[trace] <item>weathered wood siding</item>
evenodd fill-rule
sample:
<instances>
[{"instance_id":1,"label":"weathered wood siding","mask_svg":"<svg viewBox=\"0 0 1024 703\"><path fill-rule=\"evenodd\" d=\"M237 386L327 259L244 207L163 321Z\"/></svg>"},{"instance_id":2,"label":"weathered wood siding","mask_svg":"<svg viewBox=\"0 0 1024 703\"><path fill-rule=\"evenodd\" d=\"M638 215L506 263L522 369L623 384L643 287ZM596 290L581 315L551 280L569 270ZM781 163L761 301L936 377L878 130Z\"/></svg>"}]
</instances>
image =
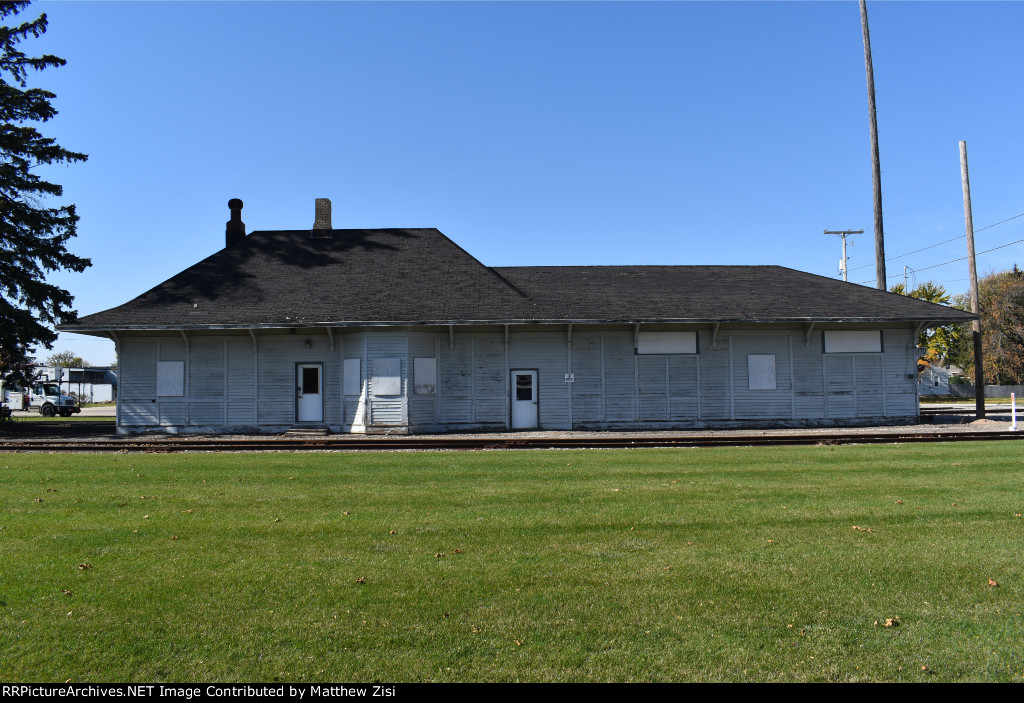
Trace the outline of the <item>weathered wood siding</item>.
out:
<instances>
[{"instance_id":1,"label":"weathered wood siding","mask_svg":"<svg viewBox=\"0 0 1024 703\"><path fill-rule=\"evenodd\" d=\"M440 356L436 404L438 424L447 429L478 427L507 427L508 418L507 366L503 333L477 332L455 333L451 341L446 331L435 338Z\"/></svg>"},{"instance_id":2,"label":"weathered wood siding","mask_svg":"<svg viewBox=\"0 0 1024 703\"><path fill-rule=\"evenodd\" d=\"M257 369L257 419L259 425L292 427L296 422L296 365L300 363L323 364L322 390L324 403L324 422L317 424L341 425L340 390L340 355L338 350L331 351L328 336L314 331L300 334L266 334L258 336ZM310 348L304 346L308 339Z\"/></svg>"},{"instance_id":3,"label":"weathered wood siding","mask_svg":"<svg viewBox=\"0 0 1024 703\"><path fill-rule=\"evenodd\" d=\"M521 331L513 329L509 336L509 369L538 370L538 414L540 427L546 429L569 429L571 425L570 410L570 384L565 382L565 375L568 371L567 329L563 326L550 326L536 330Z\"/></svg>"},{"instance_id":4,"label":"weathered wood siding","mask_svg":"<svg viewBox=\"0 0 1024 703\"><path fill-rule=\"evenodd\" d=\"M249 334L189 334L188 345L179 334L125 336L121 341L120 426L127 428L209 429L252 428L275 431L296 425L296 364L323 364L324 424L339 432L400 431L424 432L509 427L510 370L538 371L538 416L541 429L679 427L758 422L853 422L884 418L914 420L918 413L913 330L884 328L882 352L824 353L821 330L776 326L759 329L719 329L716 340L710 325L698 329L696 354L636 354L632 326L574 327L571 338L565 325L523 325L503 328L474 328L449 335L448 328L372 329L335 330L333 350L328 336L317 331L258 333L256 351ZM184 370L182 396L159 396L157 389L157 362L182 362ZM415 359L434 360L436 384L415 394ZM373 388L375 362L394 368L397 386L380 378L384 388ZM344 360L358 362L358 376L346 385ZM774 388L758 388L765 384L767 358L774 364ZM751 384L750 368L760 380Z\"/></svg>"}]
</instances>

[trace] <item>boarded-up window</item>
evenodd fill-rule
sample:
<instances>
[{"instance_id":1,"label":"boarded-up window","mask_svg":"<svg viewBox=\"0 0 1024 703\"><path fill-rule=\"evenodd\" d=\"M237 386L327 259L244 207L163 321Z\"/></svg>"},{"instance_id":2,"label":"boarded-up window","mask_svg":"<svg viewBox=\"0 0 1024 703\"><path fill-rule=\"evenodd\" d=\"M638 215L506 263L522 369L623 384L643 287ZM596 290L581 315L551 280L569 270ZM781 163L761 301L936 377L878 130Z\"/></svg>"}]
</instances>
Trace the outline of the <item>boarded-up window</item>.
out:
<instances>
[{"instance_id":1,"label":"boarded-up window","mask_svg":"<svg viewBox=\"0 0 1024 703\"><path fill-rule=\"evenodd\" d=\"M697 352L697 335L695 331L690 332L684 331L662 332L648 332L640 331L638 339L637 354L692 354Z\"/></svg>"},{"instance_id":2,"label":"boarded-up window","mask_svg":"<svg viewBox=\"0 0 1024 703\"><path fill-rule=\"evenodd\" d=\"M157 396L184 396L184 361L157 361Z\"/></svg>"},{"instance_id":3,"label":"boarded-up window","mask_svg":"<svg viewBox=\"0 0 1024 703\"><path fill-rule=\"evenodd\" d=\"M414 393L418 395L434 395L436 392L437 376L437 368L436 359L432 358L414 358Z\"/></svg>"},{"instance_id":4,"label":"boarded-up window","mask_svg":"<svg viewBox=\"0 0 1024 703\"><path fill-rule=\"evenodd\" d=\"M373 375L372 380L372 395L377 396L392 396L401 395L401 360L397 358L387 358L385 359L372 359L372 366Z\"/></svg>"},{"instance_id":5,"label":"boarded-up window","mask_svg":"<svg viewBox=\"0 0 1024 703\"><path fill-rule=\"evenodd\" d=\"M825 330L824 335L824 353L882 352L882 339L880 330Z\"/></svg>"},{"instance_id":6,"label":"boarded-up window","mask_svg":"<svg viewBox=\"0 0 1024 703\"><path fill-rule=\"evenodd\" d=\"M345 359L343 367L343 391L345 396L353 396L360 395L362 387L361 370L361 360L357 358L355 359Z\"/></svg>"},{"instance_id":7,"label":"boarded-up window","mask_svg":"<svg viewBox=\"0 0 1024 703\"><path fill-rule=\"evenodd\" d=\"M775 359L775 355L758 355L752 354L748 356L748 386L749 390L776 390Z\"/></svg>"}]
</instances>

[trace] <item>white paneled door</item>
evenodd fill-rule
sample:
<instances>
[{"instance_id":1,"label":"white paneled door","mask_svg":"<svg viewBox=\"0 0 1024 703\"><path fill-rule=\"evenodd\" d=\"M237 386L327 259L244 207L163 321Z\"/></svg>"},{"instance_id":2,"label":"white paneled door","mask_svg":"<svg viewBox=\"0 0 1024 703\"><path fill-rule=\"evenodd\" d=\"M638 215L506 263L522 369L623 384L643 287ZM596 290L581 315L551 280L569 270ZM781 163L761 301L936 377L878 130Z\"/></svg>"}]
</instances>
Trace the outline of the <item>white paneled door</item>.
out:
<instances>
[{"instance_id":1,"label":"white paneled door","mask_svg":"<svg viewBox=\"0 0 1024 703\"><path fill-rule=\"evenodd\" d=\"M538 427L538 396L537 381L538 375L536 370L519 370L512 371L511 388L511 428L516 429L529 429Z\"/></svg>"},{"instance_id":2,"label":"white paneled door","mask_svg":"<svg viewBox=\"0 0 1024 703\"><path fill-rule=\"evenodd\" d=\"M323 364L298 364L297 369L297 391L296 412L298 422L323 422Z\"/></svg>"}]
</instances>

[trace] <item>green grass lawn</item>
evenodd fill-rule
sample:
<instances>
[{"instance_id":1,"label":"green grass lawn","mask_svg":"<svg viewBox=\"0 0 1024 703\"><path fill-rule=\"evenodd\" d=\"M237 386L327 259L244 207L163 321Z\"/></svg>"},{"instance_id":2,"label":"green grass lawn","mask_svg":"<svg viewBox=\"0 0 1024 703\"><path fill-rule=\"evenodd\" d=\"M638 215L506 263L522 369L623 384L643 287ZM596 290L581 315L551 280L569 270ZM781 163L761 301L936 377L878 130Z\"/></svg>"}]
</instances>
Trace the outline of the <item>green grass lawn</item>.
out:
<instances>
[{"instance_id":1,"label":"green grass lawn","mask_svg":"<svg viewBox=\"0 0 1024 703\"><path fill-rule=\"evenodd\" d=\"M916 445L605 451L128 455L0 454L0 681L374 681L1021 681L1024 677L1024 477L1021 442Z\"/></svg>"}]
</instances>

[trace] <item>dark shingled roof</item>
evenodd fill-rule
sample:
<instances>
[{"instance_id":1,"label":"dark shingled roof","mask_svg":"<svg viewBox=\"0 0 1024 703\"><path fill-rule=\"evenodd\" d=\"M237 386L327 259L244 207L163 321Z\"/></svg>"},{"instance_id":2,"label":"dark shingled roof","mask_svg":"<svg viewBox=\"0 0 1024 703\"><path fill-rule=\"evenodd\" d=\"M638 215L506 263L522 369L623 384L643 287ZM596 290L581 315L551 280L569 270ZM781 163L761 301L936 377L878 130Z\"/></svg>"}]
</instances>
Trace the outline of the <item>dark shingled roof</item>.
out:
<instances>
[{"instance_id":1,"label":"dark shingled roof","mask_svg":"<svg viewBox=\"0 0 1024 703\"><path fill-rule=\"evenodd\" d=\"M783 321L922 321L947 323L971 321L975 316L959 310L777 266L654 266L486 267L436 229L383 229L375 230L333 230L329 238L311 238L310 230L254 232L237 245L220 251L125 304L58 327L63 331L81 332L126 329L316 326L367 323L553 322L616 321L754 322Z\"/></svg>"}]
</instances>

